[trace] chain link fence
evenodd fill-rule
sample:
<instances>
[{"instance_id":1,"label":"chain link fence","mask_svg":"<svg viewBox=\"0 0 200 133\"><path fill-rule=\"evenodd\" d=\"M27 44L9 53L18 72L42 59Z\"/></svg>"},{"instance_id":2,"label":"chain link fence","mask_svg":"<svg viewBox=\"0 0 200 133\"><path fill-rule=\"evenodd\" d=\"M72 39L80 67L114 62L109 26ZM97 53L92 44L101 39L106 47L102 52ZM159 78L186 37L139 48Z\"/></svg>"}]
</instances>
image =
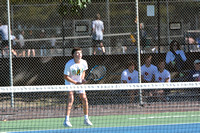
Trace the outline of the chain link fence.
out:
<instances>
[{"instance_id":1,"label":"chain link fence","mask_svg":"<svg viewBox=\"0 0 200 133\"><path fill-rule=\"evenodd\" d=\"M146 61L142 60L147 54L152 55L152 64L157 66L158 59L165 58L170 48L170 44L172 40L177 40L186 57L185 64L181 71L168 69L171 75L171 81L189 81L189 76L191 76L190 69L195 69L193 63L197 59L199 59L200 28L199 19L199 0L164 0L160 1L152 0L139 0L139 18L137 18L136 9L136 2L131 0L119 1L103 0L105 1L93 1L85 8L81 10L79 15L74 16L70 15L63 17L58 13L61 3L60 1L50 1L46 3L24 2L16 4L11 3L10 10L10 22L12 33L16 38L12 42L12 50L13 56L12 64L13 80L14 86L35 85L50 85L54 84L58 85L63 84L63 72L65 63L71 58L71 51L73 47L79 47L83 48L83 54L89 65L89 69L96 65L105 65L107 69L106 77L97 83L120 83L122 70L127 69L126 66L129 60L139 60L138 55L137 27L142 28L139 30L144 32L144 41L141 33L140 36L141 54L141 66ZM106 54L102 56L102 51L98 45L96 56L93 55L92 40L92 23L97 13L100 13L105 29L103 43L106 50ZM8 47L2 47L0 55L2 72L1 86L10 86L9 55ZM0 6L1 18L2 24L8 25L7 5L2 2ZM137 25L137 20L144 25ZM140 67L136 65L137 69Z\"/></svg>"}]
</instances>

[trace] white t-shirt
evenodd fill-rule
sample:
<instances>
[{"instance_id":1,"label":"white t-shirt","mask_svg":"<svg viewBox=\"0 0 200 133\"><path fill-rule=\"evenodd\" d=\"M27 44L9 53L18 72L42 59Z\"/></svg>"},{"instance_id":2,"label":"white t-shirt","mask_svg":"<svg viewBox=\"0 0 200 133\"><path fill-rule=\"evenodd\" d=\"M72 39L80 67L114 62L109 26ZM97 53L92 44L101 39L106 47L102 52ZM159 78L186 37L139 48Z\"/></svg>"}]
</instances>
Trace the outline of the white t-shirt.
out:
<instances>
[{"instance_id":1,"label":"white t-shirt","mask_svg":"<svg viewBox=\"0 0 200 133\"><path fill-rule=\"evenodd\" d=\"M158 82L165 82L166 79L169 78L169 83L170 81L170 75L169 70L168 72L165 68L164 70L161 74L160 71L157 71L156 75L155 73L155 81Z\"/></svg>"},{"instance_id":2,"label":"white t-shirt","mask_svg":"<svg viewBox=\"0 0 200 133\"><path fill-rule=\"evenodd\" d=\"M94 39L97 40L103 40L103 34L104 26L103 21L99 20L96 20L92 22L92 28L96 30L94 31L95 33Z\"/></svg>"},{"instance_id":3,"label":"white t-shirt","mask_svg":"<svg viewBox=\"0 0 200 133\"><path fill-rule=\"evenodd\" d=\"M0 28L0 34L2 38L2 40L8 40L8 26L6 25L1 25Z\"/></svg>"},{"instance_id":4,"label":"white t-shirt","mask_svg":"<svg viewBox=\"0 0 200 133\"><path fill-rule=\"evenodd\" d=\"M141 74L144 78L144 80L149 81L151 81L153 76L154 75L155 75L158 70L156 66L151 64L150 67L146 67L144 64L141 68Z\"/></svg>"},{"instance_id":5,"label":"white t-shirt","mask_svg":"<svg viewBox=\"0 0 200 133\"><path fill-rule=\"evenodd\" d=\"M20 34L19 37L19 42L22 47L24 46L24 38L22 34Z\"/></svg>"},{"instance_id":6,"label":"white t-shirt","mask_svg":"<svg viewBox=\"0 0 200 133\"><path fill-rule=\"evenodd\" d=\"M131 74L128 69L127 69L123 71L121 75L121 81L123 84L122 80L126 80L128 84L129 83L138 83L138 71L134 70Z\"/></svg>"},{"instance_id":7,"label":"white t-shirt","mask_svg":"<svg viewBox=\"0 0 200 133\"><path fill-rule=\"evenodd\" d=\"M65 66L64 73L64 74L69 76L71 78L77 82L82 82L82 77L81 79L83 72L84 71L88 69L88 65L86 61L82 59L81 59L80 63L76 63L75 64L74 59L72 59L68 61ZM74 84L66 80L65 81L65 85L74 85Z\"/></svg>"}]
</instances>

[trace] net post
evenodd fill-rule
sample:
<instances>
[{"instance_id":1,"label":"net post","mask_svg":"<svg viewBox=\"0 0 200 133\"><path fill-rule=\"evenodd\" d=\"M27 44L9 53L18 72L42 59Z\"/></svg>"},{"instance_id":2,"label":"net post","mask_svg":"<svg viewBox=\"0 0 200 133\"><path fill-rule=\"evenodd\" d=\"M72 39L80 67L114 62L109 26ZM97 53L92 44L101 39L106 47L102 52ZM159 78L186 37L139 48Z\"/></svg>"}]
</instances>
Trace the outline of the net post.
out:
<instances>
[{"instance_id":1,"label":"net post","mask_svg":"<svg viewBox=\"0 0 200 133\"><path fill-rule=\"evenodd\" d=\"M137 20L136 18L137 28L137 46L138 52L137 50L138 56L138 75L139 83L141 83L141 63L140 60L141 62L140 54L141 50L140 49L140 35L139 31L140 33L139 24L139 2L140 1L136 0L136 14ZM142 89L139 89L139 93L140 105L144 104L143 103L142 93Z\"/></svg>"},{"instance_id":2,"label":"net post","mask_svg":"<svg viewBox=\"0 0 200 133\"><path fill-rule=\"evenodd\" d=\"M13 76L12 69L13 71L12 66L12 51L10 50L12 50L11 46L12 48L11 43L11 31L10 16L10 4L9 0L7 0L7 8L8 22L8 37L9 41L8 39L9 43L9 61L10 75L10 86L13 87ZM15 93L11 92L11 107L14 107L14 94Z\"/></svg>"}]
</instances>

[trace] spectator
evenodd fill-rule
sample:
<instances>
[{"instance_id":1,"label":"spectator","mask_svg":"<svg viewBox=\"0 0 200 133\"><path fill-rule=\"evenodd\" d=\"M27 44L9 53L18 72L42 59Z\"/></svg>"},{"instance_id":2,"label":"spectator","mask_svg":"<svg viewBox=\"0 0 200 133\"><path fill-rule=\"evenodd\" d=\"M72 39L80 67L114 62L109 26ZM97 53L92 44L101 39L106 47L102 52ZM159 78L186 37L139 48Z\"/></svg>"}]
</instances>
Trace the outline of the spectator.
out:
<instances>
[{"instance_id":1,"label":"spectator","mask_svg":"<svg viewBox=\"0 0 200 133\"><path fill-rule=\"evenodd\" d=\"M190 69L189 76L188 80L191 81L195 81L199 82L200 80L200 60L198 59L197 58L194 62L194 68L195 69L191 70Z\"/></svg>"},{"instance_id":2,"label":"spectator","mask_svg":"<svg viewBox=\"0 0 200 133\"><path fill-rule=\"evenodd\" d=\"M46 45L46 41L45 40L41 40L40 43L40 52L42 57L43 55L46 56L47 54ZM40 34L40 38L42 39L46 37L45 32L45 30L42 30Z\"/></svg>"},{"instance_id":3,"label":"spectator","mask_svg":"<svg viewBox=\"0 0 200 133\"><path fill-rule=\"evenodd\" d=\"M168 51L166 57L167 69L171 72L181 72L184 67L184 64L187 58L186 57L184 51L180 49L180 44L175 40L173 40L170 44L170 51Z\"/></svg>"},{"instance_id":4,"label":"spectator","mask_svg":"<svg viewBox=\"0 0 200 133\"><path fill-rule=\"evenodd\" d=\"M28 44L27 48L28 46L28 57L30 57L31 55L31 51L32 53L33 58L34 56L35 58L35 48L34 50L35 46L35 42L32 40L30 40L27 42ZM29 32L28 39L34 39L33 31L31 29Z\"/></svg>"},{"instance_id":5,"label":"spectator","mask_svg":"<svg viewBox=\"0 0 200 133\"><path fill-rule=\"evenodd\" d=\"M124 83L138 83L138 72L139 71L135 70L136 66L136 61L134 60L132 60L128 62L127 69L124 70L121 75L121 82ZM136 92L135 90L132 90L128 91L128 92L130 96L130 102L132 103L134 102L135 94L136 96Z\"/></svg>"},{"instance_id":6,"label":"spectator","mask_svg":"<svg viewBox=\"0 0 200 133\"><path fill-rule=\"evenodd\" d=\"M56 45L56 38L54 37L57 37L53 34L51 37L50 44L51 42L51 55L54 54Z\"/></svg>"},{"instance_id":7,"label":"spectator","mask_svg":"<svg viewBox=\"0 0 200 133\"><path fill-rule=\"evenodd\" d=\"M93 34L92 32L93 46L93 53L95 56L96 52L96 48L97 44L100 44L100 46L102 50L103 54L105 54L105 47L103 45L103 38L104 26L103 21L100 20L100 14L97 14L96 17L96 21L95 19L92 23L92 27L93 31L92 30Z\"/></svg>"},{"instance_id":8,"label":"spectator","mask_svg":"<svg viewBox=\"0 0 200 133\"><path fill-rule=\"evenodd\" d=\"M144 50L145 45L146 47L147 41L147 34L144 28L144 23L140 23L140 46L142 46L142 50Z\"/></svg>"},{"instance_id":9,"label":"spectator","mask_svg":"<svg viewBox=\"0 0 200 133\"><path fill-rule=\"evenodd\" d=\"M157 71L157 67L155 65L151 64L152 58L152 56L150 55L146 55L145 58L145 63L141 68L141 78L143 83L154 82L155 80L155 74Z\"/></svg>"},{"instance_id":10,"label":"spectator","mask_svg":"<svg viewBox=\"0 0 200 133\"><path fill-rule=\"evenodd\" d=\"M17 52L14 50L18 48L16 41L18 39L13 35L11 35L11 38L12 48L11 52L12 51L14 57L17 57Z\"/></svg>"},{"instance_id":11,"label":"spectator","mask_svg":"<svg viewBox=\"0 0 200 133\"><path fill-rule=\"evenodd\" d=\"M165 69L165 60L159 60L158 63L158 70L155 75L155 82L170 82L170 73L169 71ZM168 92L168 90L164 91L165 90L155 90L154 96L156 96L154 97L159 99L157 100L164 101L165 101L164 94Z\"/></svg>"},{"instance_id":12,"label":"spectator","mask_svg":"<svg viewBox=\"0 0 200 133\"><path fill-rule=\"evenodd\" d=\"M154 82L155 80L155 75L157 71L158 71L156 66L152 64L151 65L152 57L152 56L148 54L148 55L145 56L145 63L141 68L141 80L143 83L147 83ZM151 90L145 90L144 93L144 95L148 97L147 100L147 102L152 102L153 98L152 99L153 93L153 91Z\"/></svg>"},{"instance_id":13,"label":"spectator","mask_svg":"<svg viewBox=\"0 0 200 133\"><path fill-rule=\"evenodd\" d=\"M6 47L8 49L9 42L8 41L8 25L3 25L1 19L0 22L0 33L2 42L1 45L2 56L6 55L5 54L6 51L8 55L8 50L5 50Z\"/></svg>"},{"instance_id":14,"label":"spectator","mask_svg":"<svg viewBox=\"0 0 200 133\"><path fill-rule=\"evenodd\" d=\"M19 41L20 47L21 48L19 56L21 56L25 57L25 53L26 55L25 51L25 47L24 34L25 33L23 29L20 33L18 39L19 37Z\"/></svg>"}]
</instances>

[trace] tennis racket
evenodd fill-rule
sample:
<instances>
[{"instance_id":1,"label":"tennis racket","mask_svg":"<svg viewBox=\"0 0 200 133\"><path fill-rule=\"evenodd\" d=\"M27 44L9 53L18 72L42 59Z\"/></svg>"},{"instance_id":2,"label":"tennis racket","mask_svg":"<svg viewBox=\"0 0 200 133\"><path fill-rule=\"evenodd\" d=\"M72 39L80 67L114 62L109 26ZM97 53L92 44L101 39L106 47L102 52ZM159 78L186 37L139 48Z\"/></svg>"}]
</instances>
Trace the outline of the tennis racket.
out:
<instances>
[{"instance_id":1,"label":"tennis racket","mask_svg":"<svg viewBox=\"0 0 200 133\"><path fill-rule=\"evenodd\" d=\"M106 70L105 66L99 65L95 65L90 71L86 79L86 81L90 80L91 81L95 81L96 82L101 80L106 74Z\"/></svg>"}]
</instances>

